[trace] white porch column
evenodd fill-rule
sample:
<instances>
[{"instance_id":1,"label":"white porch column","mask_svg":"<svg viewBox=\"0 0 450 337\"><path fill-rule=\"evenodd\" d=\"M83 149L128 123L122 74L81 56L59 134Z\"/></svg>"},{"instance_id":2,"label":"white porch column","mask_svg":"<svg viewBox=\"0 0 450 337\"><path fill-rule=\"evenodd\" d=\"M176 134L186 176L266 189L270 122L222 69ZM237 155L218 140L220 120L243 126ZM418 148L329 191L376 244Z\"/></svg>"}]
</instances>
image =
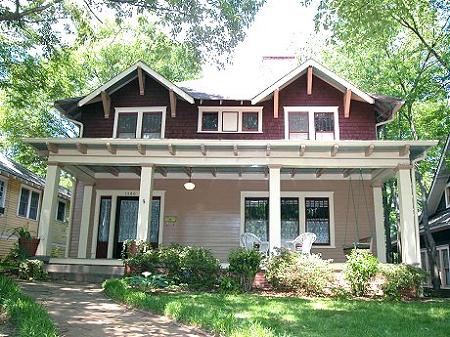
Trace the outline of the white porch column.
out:
<instances>
[{"instance_id":1,"label":"white porch column","mask_svg":"<svg viewBox=\"0 0 450 337\"><path fill-rule=\"evenodd\" d=\"M281 248L281 201L280 174L281 166L269 166L269 249L271 253L275 251L275 248Z\"/></svg>"},{"instance_id":2,"label":"white porch column","mask_svg":"<svg viewBox=\"0 0 450 337\"><path fill-rule=\"evenodd\" d=\"M411 168L399 168L397 180L398 180L398 193L400 217L401 244L402 262L411 265L420 265L420 256L418 247L419 243L417 239L418 235L418 226L416 226L417 222L414 218L416 214L415 210L413 190L413 184L415 184L415 179L411 178Z\"/></svg>"},{"instance_id":3,"label":"white porch column","mask_svg":"<svg viewBox=\"0 0 450 337\"><path fill-rule=\"evenodd\" d=\"M55 164L48 164L46 180L43 196L39 221L38 234L40 241L36 255L50 256L51 251L51 246L50 227L56 217L56 211L60 177L60 167Z\"/></svg>"},{"instance_id":4,"label":"white porch column","mask_svg":"<svg viewBox=\"0 0 450 337\"><path fill-rule=\"evenodd\" d=\"M137 235L136 239L141 240L148 241L149 229L150 222L151 216L152 194L153 184L153 166L143 166L141 169L140 192L139 199L139 207L137 229Z\"/></svg>"},{"instance_id":5,"label":"white porch column","mask_svg":"<svg viewBox=\"0 0 450 337\"><path fill-rule=\"evenodd\" d=\"M384 212L382 192L382 186L373 186L374 211L375 221L376 243L377 250L376 254L380 262L386 263L386 240L384 224Z\"/></svg>"},{"instance_id":6,"label":"white porch column","mask_svg":"<svg viewBox=\"0 0 450 337\"><path fill-rule=\"evenodd\" d=\"M93 185L85 185L84 187L82 209L81 222L79 235L78 248L78 258L87 258L87 245L91 213L92 199L93 195L94 187Z\"/></svg>"}]
</instances>

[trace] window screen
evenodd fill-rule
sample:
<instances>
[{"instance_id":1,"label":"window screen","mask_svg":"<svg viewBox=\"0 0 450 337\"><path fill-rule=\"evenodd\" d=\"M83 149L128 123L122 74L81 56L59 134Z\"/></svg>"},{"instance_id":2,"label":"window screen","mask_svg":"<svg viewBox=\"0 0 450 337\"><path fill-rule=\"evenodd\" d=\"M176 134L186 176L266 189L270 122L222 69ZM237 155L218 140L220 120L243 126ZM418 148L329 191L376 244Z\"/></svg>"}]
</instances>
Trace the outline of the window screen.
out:
<instances>
[{"instance_id":1,"label":"window screen","mask_svg":"<svg viewBox=\"0 0 450 337\"><path fill-rule=\"evenodd\" d=\"M136 131L138 115L137 113L119 113L118 116L117 133L117 137L120 138L136 138Z\"/></svg>"},{"instance_id":2,"label":"window screen","mask_svg":"<svg viewBox=\"0 0 450 337\"><path fill-rule=\"evenodd\" d=\"M160 112L144 112L142 118L142 133L141 137L145 139L157 138L161 138L161 125L162 113Z\"/></svg>"},{"instance_id":3,"label":"window screen","mask_svg":"<svg viewBox=\"0 0 450 337\"><path fill-rule=\"evenodd\" d=\"M245 222L244 231L250 233L254 234L263 241L268 241L269 209L268 198L245 198Z\"/></svg>"},{"instance_id":4,"label":"window screen","mask_svg":"<svg viewBox=\"0 0 450 337\"><path fill-rule=\"evenodd\" d=\"M315 233L317 237L315 244L320 245L330 245L330 233L329 202L329 198L305 198L305 207L306 227L306 231L309 232Z\"/></svg>"}]
</instances>

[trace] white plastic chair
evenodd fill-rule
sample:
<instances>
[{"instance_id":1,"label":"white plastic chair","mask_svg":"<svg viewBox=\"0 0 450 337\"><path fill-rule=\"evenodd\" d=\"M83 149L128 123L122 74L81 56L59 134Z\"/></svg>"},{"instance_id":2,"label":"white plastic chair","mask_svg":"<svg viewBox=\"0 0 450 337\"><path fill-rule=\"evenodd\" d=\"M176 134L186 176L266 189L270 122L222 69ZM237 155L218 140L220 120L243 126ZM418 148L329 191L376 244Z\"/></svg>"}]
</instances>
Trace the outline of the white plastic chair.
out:
<instances>
[{"instance_id":1,"label":"white plastic chair","mask_svg":"<svg viewBox=\"0 0 450 337\"><path fill-rule=\"evenodd\" d=\"M291 249L296 250L296 245L301 245L301 252L305 254L310 254L311 252L312 244L316 241L317 237L316 234L310 232L306 232L299 235L298 237L293 240L289 242L290 246Z\"/></svg>"},{"instance_id":2,"label":"white plastic chair","mask_svg":"<svg viewBox=\"0 0 450 337\"><path fill-rule=\"evenodd\" d=\"M268 243L266 242L262 242L255 234L246 232L248 233L243 233L240 238L241 246L245 248L246 249L255 249L256 246L259 246L259 251L265 254L267 254L268 250Z\"/></svg>"}]
</instances>

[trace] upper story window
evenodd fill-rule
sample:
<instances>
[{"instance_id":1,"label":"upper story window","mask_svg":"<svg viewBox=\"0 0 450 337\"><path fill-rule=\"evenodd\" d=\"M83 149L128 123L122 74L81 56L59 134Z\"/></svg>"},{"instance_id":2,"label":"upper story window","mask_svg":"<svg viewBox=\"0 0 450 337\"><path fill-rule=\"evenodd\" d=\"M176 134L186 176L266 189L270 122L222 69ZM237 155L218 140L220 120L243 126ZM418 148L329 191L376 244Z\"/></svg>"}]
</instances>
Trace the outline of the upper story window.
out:
<instances>
[{"instance_id":1,"label":"upper story window","mask_svg":"<svg viewBox=\"0 0 450 337\"><path fill-rule=\"evenodd\" d=\"M338 106L300 106L298 107L284 107L285 117L285 139L302 140L339 140L339 131Z\"/></svg>"},{"instance_id":2,"label":"upper story window","mask_svg":"<svg viewBox=\"0 0 450 337\"><path fill-rule=\"evenodd\" d=\"M2 179L0 179L0 216L2 216L5 212L6 197L7 181Z\"/></svg>"},{"instance_id":3,"label":"upper story window","mask_svg":"<svg viewBox=\"0 0 450 337\"><path fill-rule=\"evenodd\" d=\"M22 217L28 218L33 220L37 220L38 216L39 207L40 199L40 193L27 187L22 187L20 196L19 200L18 215Z\"/></svg>"},{"instance_id":4,"label":"upper story window","mask_svg":"<svg viewBox=\"0 0 450 337\"><path fill-rule=\"evenodd\" d=\"M165 131L166 107L159 106L161 107L139 107L135 108L131 107L123 108L115 108L115 114L114 129L113 138L129 138L152 139L157 139L164 138Z\"/></svg>"},{"instance_id":5,"label":"upper story window","mask_svg":"<svg viewBox=\"0 0 450 337\"><path fill-rule=\"evenodd\" d=\"M199 107L198 124L198 132L221 133L262 133L262 107L221 107Z\"/></svg>"}]
</instances>

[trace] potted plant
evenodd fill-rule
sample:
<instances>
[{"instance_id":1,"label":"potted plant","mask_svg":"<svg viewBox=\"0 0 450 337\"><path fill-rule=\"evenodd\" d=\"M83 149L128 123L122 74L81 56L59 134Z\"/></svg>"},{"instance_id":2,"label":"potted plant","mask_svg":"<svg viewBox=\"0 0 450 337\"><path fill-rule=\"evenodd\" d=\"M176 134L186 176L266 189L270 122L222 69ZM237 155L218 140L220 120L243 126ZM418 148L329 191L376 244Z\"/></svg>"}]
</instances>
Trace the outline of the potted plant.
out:
<instances>
[{"instance_id":1,"label":"potted plant","mask_svg":"<svg viewBox=\"0 0 450 337\"><path fill-rule=\"evenodd\" d=\"M40 241L41 240L35 237L32 237L31 233L26 229L22 227L19 227L14 229L10 237L14 236L18 237L18 241L19 247L28 257L36 256L35 255Z\"/></svg>"}]
</instances>

